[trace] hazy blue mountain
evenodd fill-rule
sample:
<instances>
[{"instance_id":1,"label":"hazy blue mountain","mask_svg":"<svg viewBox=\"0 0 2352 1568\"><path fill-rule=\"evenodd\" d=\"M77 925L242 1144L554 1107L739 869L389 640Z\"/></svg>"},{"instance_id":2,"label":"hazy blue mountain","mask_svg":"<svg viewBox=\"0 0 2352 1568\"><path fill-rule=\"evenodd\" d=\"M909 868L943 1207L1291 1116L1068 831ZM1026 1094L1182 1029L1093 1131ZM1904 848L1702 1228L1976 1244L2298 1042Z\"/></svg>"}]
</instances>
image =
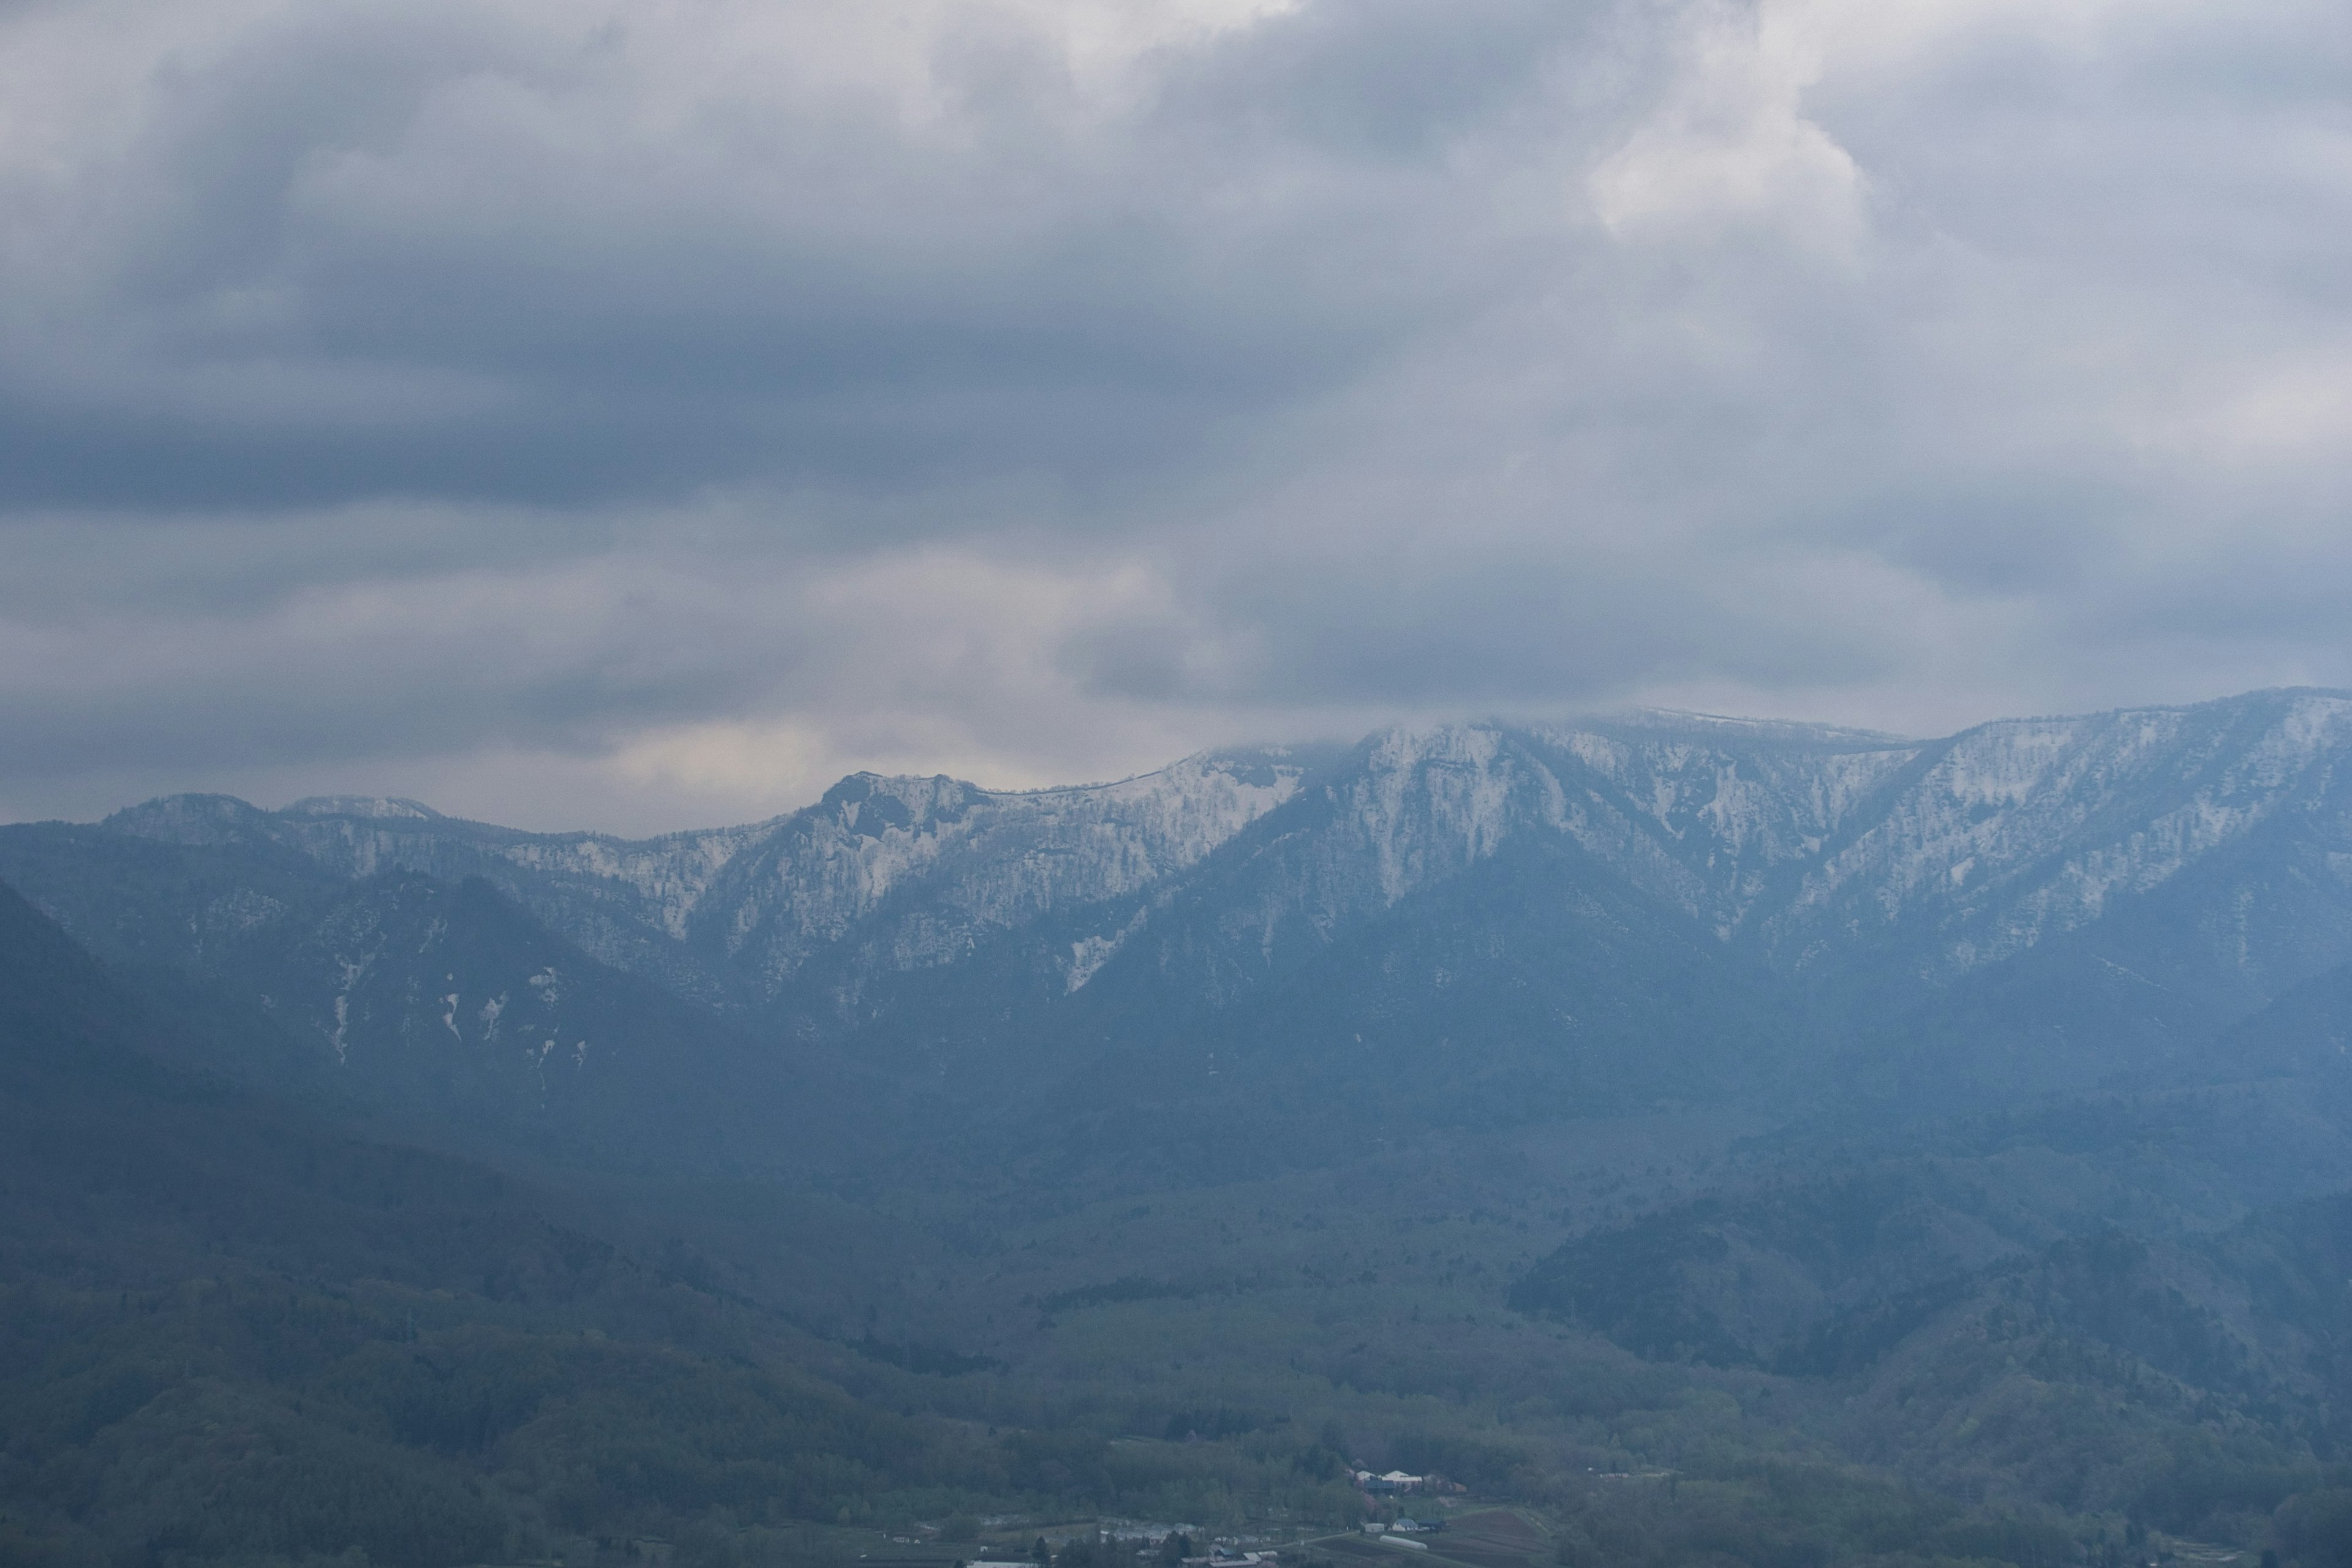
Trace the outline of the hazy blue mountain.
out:
<instances>
[{"instance_id":1,"label":"hazy blue mountain","mask_svg":"<svg viewBox=\"0 0 2352 1568\"><path fill-rule=\"evenodd\" d=\"M842 1076L803 1047L781 1053L646 979L601 964L478 878L454 883L397 868L347 880L265 839L171 843L84 827L11 829L0 851L8 876L174 1020L156 1056L224 1071L293 1097L374 1110L476 1145L513 1137L541 1150L609 1166L803 1163L835 1147L846 1089ZM212 808L233 824L248 810L222 802Z\"/></svg>"},{"instance_id":2,"label":"hazy blue mountain","mask_svg":"<svg viewBox=\"0 0 2352 1568\"><path fill-rule=\"evenodd\" d=\"M586 1072L621 1016L624 1033L697 1039L728 1018L727 1048L613 1045L644 1070L724 1060L739 1093L823 1058L750 1052L837 1048L931 1111L876 1123L898 1138L1052 1121L1076 1149L1122 1104L1223 1119L1235 1138L1328 1104L1451 1121L1577 1116L1730 1098L1780 1110L1835 1089L1929 1108L2127 1080L2228 1076L2226 1029L2352 952L2352 697L2291 691L2074 719L2002 721L1933 742L1809 726L1645 713L1567 725L1453 724L1382 732L1356 746L1208 753L1120 784L1008 795L948 780L853 775L808 809L760 824L639 840L521 832L447 819L414 802L332 797L268 812L221 796L173 796L79 829L47 824L0 830L0 871L108 954L213 976L345 1065L362 1027L386 1031L429 1069L456 1092L520 1107ZM363 957L363 931L428 945L430 899L464 901L471 877L529 916L535 934L462 939L501 955ZM329 889L373 889L331 915Z\"/></svg>"},{"instance_id":3,"label":"hazy blue mountain","mask_svg":"<svg viewBox=\"0 0 2352 1568\"><path fill-rule=\"evenodd\" d=\"M2216 1069L2256 1070L2352 1082L2352 963L2337 965L2289 989L2229 1030L2210 1056Z\"/></svg>"},{"instance_id":4,"label":"hazy blue mountain","mask_svg":"<svg viewBox=\"0 0 2352 1568\"><path fill-rule=\"evenodd\" d=\"M1853 1145L1800 1142L1764 1173L1582 1232L1538 1262L1508 1291L1520 1311L1604 1336L1649 1361L1725 1368L1821 1392L1817 1409L1848 1451L1932 1489L2106 1514L2209 1539L2259 1537L2263 1521L2246 1510L2316 1480L2316 1459L2342 1455L2351 1378L2352 1096L2274 1083L2089 1098L1939 1128L1921 1151L1859 1156Z\"/></svg>"}]
</instances>

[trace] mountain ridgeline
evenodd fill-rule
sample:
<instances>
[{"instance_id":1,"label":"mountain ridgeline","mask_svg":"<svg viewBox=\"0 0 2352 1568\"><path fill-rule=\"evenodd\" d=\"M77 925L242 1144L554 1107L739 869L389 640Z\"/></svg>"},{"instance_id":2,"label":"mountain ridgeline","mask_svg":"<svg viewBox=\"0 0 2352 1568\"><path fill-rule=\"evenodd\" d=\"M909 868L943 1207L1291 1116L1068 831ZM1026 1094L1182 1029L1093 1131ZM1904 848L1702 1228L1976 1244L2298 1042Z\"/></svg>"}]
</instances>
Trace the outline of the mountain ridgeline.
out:
<instances>
[{"instance_id":1,"label":"mountain ridgeline","mask_svg":"<svg viewBox=\"0 0 2352 1568\"><path fill-rule=\"evenodd\" d=\"M269 813L225 797L177 796L121 812L95 827L30 824L0 831L0 874L105 957L204 978L346 1077L446 1111L594 1121L601 1083L657 1137L662 1102L718 1090L727 1100L871 1106L887 1125L1077 1139L1098 1111L1140 1102L1224 1121L1250 1139L1335 1099L1370 1110L1402 1093L1421 1118L1468 1124L1733 1100L1791 1110L1832 1084L1897 1105L2228 1072L2259 1011L2292 992L2324 998L2352 943L2352 698L2289 690L2191 707L1995 723L1927 743L1828 729L1647 714L1570 727L1462 725L1382 733L1354 748L1209 753L1119 784L1004 795L943 779L849 777L812 807L763 824L642 840L520 832L445 818L410 801L319 799ZM833 1115L804 1116L811 1155Z\"/></svg>"},{"instance_id":2,"label":"mountain ridgeline","mask_svg":"<svg viewBox=\"0 0 2352 1568\"><path fill-rule=\"evenodd\" d=\"M1034 1552L1030 1522L1112 1516L1296 1535L1353 1525L1369 1507L1348 1466L1433 1470L1531 1512L1459 1562L1472 1568L2128 1563L2268 1550L2291 1568L2352 1564L2352 694L2291 689L2185 707L1997 722L1937 740L1677 714L1395 729L1350 745L1211 752L1122 783L1024 793L858 773L782 818L642 840L492 827L401 799L167 797L89 823L0 826L0 1564L459 1563L496 1560L718 1568L889 1557L945 1530L958 1556ZM1086 1535L1067 1568L1134 1568Z\"/></svg>"}]
</instances>

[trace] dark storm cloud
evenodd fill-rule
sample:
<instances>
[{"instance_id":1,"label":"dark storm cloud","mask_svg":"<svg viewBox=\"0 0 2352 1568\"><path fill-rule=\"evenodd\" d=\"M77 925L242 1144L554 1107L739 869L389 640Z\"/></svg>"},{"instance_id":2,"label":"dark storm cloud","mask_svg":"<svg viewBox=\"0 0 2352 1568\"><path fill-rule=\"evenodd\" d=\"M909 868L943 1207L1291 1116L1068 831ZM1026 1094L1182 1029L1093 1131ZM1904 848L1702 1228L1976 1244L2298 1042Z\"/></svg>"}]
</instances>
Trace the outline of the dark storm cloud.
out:
<instances>
[{"instance_id":1,"label":"dark storm cloud","mask_svg":"<svg viewBox=\"0 0 2352 1568\"><path fill-rule=\"evenodd\" d=\"M2352 26L2337 5L2099 0L1704 0L1662 5L1478 0L835 0L289 5L265 0L0 9L0 810L96 809L152 787L399 788L493 816L660 823L787 805L849 765L951 767L1015 783L1122 771L1208 740L1363 726L1394 715L1655 700L1930 729L2011 710L2183 698L2279 680L2352 681L2342 520L2352 504Z\"/></svg>"},{"instance_id":2,"label":"dark storm cloud","mask_svg":"<svg viewBox=\"0 0 2352 1568\"><path fill-rule=\"evenodd\" d=\"M153 67L137 133L118 158L80 170L47 240L95 226L99 288L69 276L0 405L0 500L158 508L324 504L390 495L572 503L776 478L872 485L1030 466L1095 473L1181 459L1219 429L1339 379L1417 329L1459 279L1428 275L1437 240L1388 191L1344 189L1352 164L1385 170L1522 92L1556 50L1591 32L1590 7L1475 5L1448 16L1390 1L1338 21L1318 10L1171 65L1115 112L1084 108L1048 40L1010 22L948 30L931 45L941 124L909 129L882 103L750 98L721 104L722 122L646 132L625 123L646 96L690 88L635 57L629 7L599 26L566 26L531 10L418 5L263 13Z\"/></svg>"},{"instance_id":3,"label":"dark storm cloud","mask_svg":"<svg viewBox=\"0 0 2352 1568\"><path fill-rule=\"evenodd\" d=\"M1156 117L1160 127L1241 144L1274 142L1310 148L1341 159L1411 163L1439 154L1450 141L1529 100L1568 51L1591 52L1601 44L1627 41L1608 5L1541 4L1538 0L1468 0L1443 10L1411 0L1367 0L1354 7L1311 6L1279 16L1169 70Z\"/></svg>"},{"instance_id":4,"label":"dark storm cloud","mask_svg":"<svg viewBox=\"0 0 2352 1568\"><path fill-rule=\"evenodd\" d=\"M755 699L789 672L804 649L793 628L765 624L755 604L650 574L508 570L423 579L360 578L331 588L312 582L263 608L225 595L205 613L152 619L152 605L92 624L16 615L11 652L19 664L77 650L42 688L18 695L0 742L0 776L35 776L65 757L79 768L120 768L159 754L188 767L264 766L320 758L364 759L467 749L492 737L531 750L591 751L636 725L707 717Z\"/></svg>"}]
</instances>

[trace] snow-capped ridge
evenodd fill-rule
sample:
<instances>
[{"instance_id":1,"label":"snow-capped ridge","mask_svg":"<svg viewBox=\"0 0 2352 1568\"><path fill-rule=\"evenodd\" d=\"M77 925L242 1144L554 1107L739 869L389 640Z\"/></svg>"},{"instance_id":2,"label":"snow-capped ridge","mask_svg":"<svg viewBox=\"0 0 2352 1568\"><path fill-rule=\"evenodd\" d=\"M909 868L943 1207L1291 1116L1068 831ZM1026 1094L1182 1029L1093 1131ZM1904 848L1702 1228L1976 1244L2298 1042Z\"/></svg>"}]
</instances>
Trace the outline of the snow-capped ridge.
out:
<instances>
[{"instance_id":1,"label":"snow-capped ridge","mask_svg":"<svg viewBox=\"0 0 2352 1568\"><path fill-rule=\"evenodd\" d=\"M1395 725L1347 745L1207 750L1124 780L997 791L944 775L849 774L804 808L761 823L631 840L594 833L536 834L451 819L397 797L317 796L272 814L224 795L168 796L114 815L111 830L190 844L271 843L354 879L401 868L447 879L482 875L601 960L655 975L685 994L763 1006L808 979L845 1007L884 975L962 963L997 935L1031 927L1076 990L1121 950L1133 904L1219 875L1217 854L1269 816L1302 845L1286 886L1257 881L1236 927L1266 933L1286 920L1325 933L1527 845L1572 858L1768 962L1801 968L1899 941L1920 973L1955 975L2084 927L2266 833L2299 835L2294 886L2343 889L2352 934L2352 694L2308 689L2080 716L1997 720L1941 740L1911 741L1876 731L1652 710L1530 726L1493 720Z\"/></svg>"}]
</instances>

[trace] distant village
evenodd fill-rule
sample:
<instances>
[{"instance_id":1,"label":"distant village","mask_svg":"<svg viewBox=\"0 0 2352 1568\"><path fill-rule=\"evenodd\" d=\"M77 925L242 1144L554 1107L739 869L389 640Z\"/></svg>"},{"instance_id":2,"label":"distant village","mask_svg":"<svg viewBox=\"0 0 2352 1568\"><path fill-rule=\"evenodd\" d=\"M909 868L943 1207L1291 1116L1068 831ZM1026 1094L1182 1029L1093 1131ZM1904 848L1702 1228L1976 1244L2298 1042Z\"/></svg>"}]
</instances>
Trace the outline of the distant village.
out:
<instances>
[{"instance_id":1,"label":"distant village","mask_svg":"<svg viewBox=\"0 0 2352 1568\"><path fill-rule=\"evenodd\" d=\"M1412 1475L1398 1469L1384 1473L1359 1470L1352 1473L1355 1485L1370 1500L1417 1493L1434 1497L1439 1494L1466 1492L1466 1488L1438 1476ZM1447 1526L1442 1513L1433 1509L1424 1509L1419 1518L1402 1514L1391 1521L1367 1521L1362 1527L1365 1533L1379 1535L1408 1535L1443 1531Z\"/></svg>"},{"instance_id":2,"label":"distant village","mask_svg":"<svg viewBox=\"0 0 2352 1568\"><path fill-rule=\"evenodd\" d=\"M1441 1476L1353 1469L1349 1477L1373 1510L1385 1512L1395 1499L1415 1494L1428 1499L1417 1517L1402 1513L1392 1520L1364 1521L1361 1531L1423 1551L1418 1542L1398 1538L1444 1531L1448 1524L1436 1500L1448 1494L1466 1494L1467 1489ZM1157 1558L1158 1568L1279 1568L1281 1553L1274 1550L1248 1550L1223 1543L1211 1544L1205 1553L1193 1551L1192 1526L1129 1526L1091 1531L1084 1541L1138 1545L1137 1558ZM1054 1568L1065 1556L1042 1536L1029 1557L980 1558L959 1562L954 1568ZM915 1568L911 1559L907 1564L885 1563L875 1568Z\"/></svg>"},{"instance_id":3,"label":"distant village","mask_svg":"<svg viewBox=\"0 0 2352 1568\"><path fill-rule=\"evenodd\" d=\"M1382 1497L1409 1493L1426 1492L1431 1494L1465 1492L1466 1489L1442 1477L1412 1475L1396 1469L1381 1475L1360 1469L1353 1472L1353 1479L1358 1488L1369 1497Z\"/></svg>"}]
</instances>

